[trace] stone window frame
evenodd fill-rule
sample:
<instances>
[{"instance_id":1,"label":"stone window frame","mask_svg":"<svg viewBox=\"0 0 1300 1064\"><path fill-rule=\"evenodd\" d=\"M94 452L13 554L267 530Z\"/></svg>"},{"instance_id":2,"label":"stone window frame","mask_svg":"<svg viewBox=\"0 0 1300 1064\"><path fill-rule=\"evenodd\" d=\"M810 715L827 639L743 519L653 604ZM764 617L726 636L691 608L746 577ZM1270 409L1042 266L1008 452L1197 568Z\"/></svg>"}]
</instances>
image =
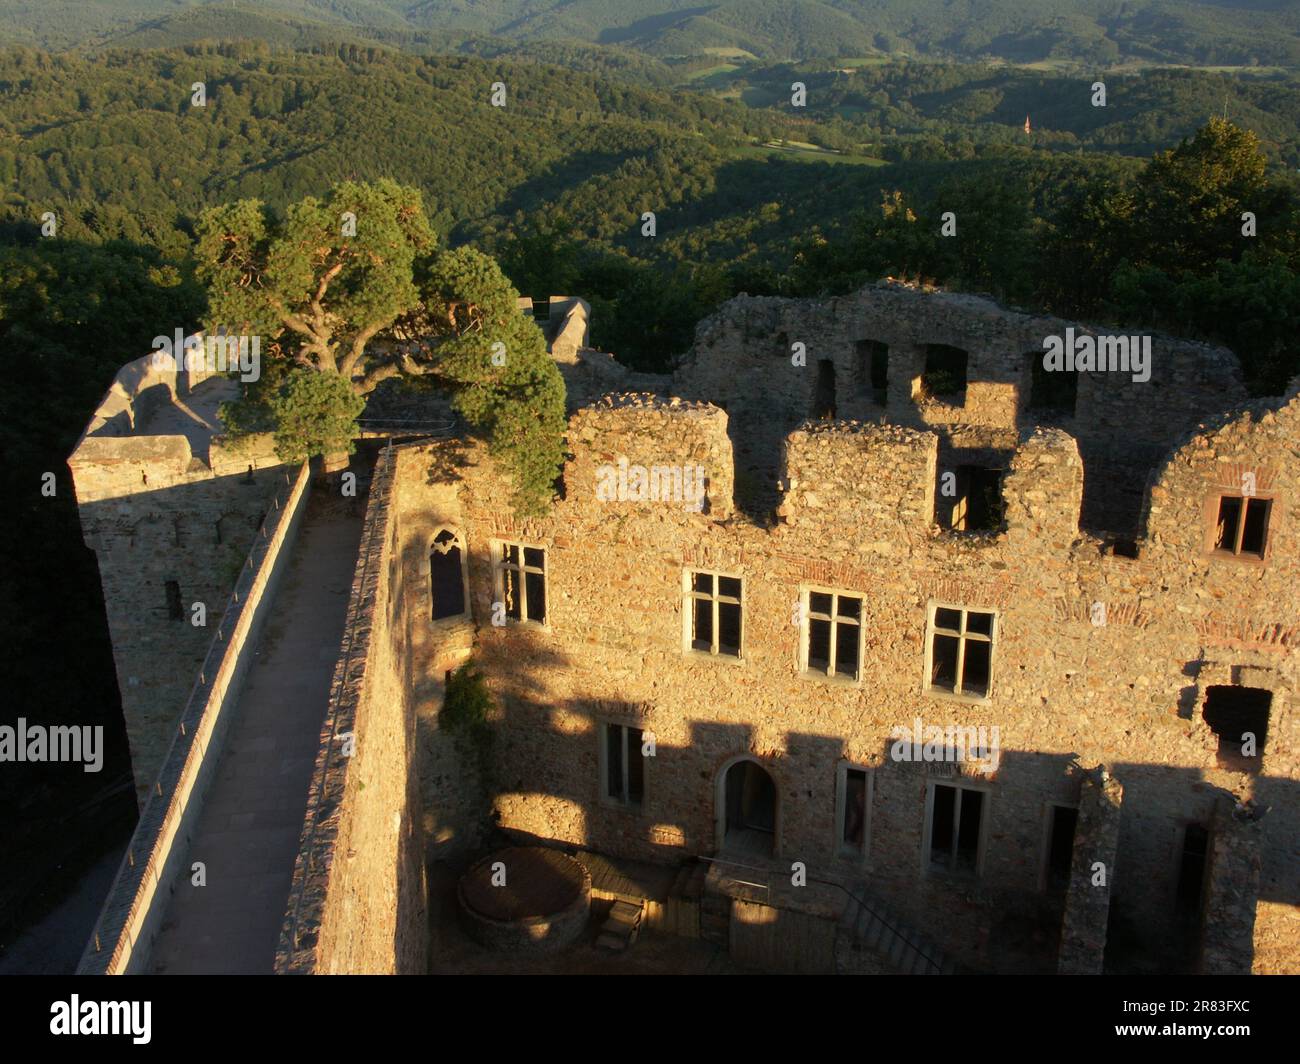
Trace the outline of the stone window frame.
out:
<instances>
[{"instance_id":1,"label":"stone window frame","mask_svg":"<svg viewBox=\"0 0 1300 1064\"><path fill-rule=\"evenodd\" d=\"M1206 497L1203 508L1203 554L1212 559L1247 565L1262 566L1269 564L1281 508L1276 505L1277 499L1275 492L1262 489L1249 496L1243 495L1240 489L1215 486ZM1264 501L1267 505L1265 534L1262 555L1246 554L1217 548L1215 544L1217 536L1218 512L1224 498L1237 498L1243 501L1243 512L1237 538L1239 543L1245 527L1245 512L1250 500Z\"/></svg>"},{"instance_id":2,"label":"stone window frame","mask_svg":"<svg viewBox=\"0 0 1300 1064\"><path fill-rule=\"evenodd\" d=\"M1078 831L1078 822L1077 815L1080 810L1079 800L1047 799L1043 803L1042 825L1040 837L1040 856L1038 882L1038 893L1048 894L1049 890L1050 852L1055 808L1073 809L1076 813L1075 839L1077 843Z\"/></svg>"},{"instance_id":3,"label":"stone window frame","mask_svg":"<svg viewBox=\"0 0 1300 1064\"><path fill-rule=\"evenodd\" d=\"M990 829L993 788L991 783L973 780L966 777L927 778L922 828L922 834L920 858L922 877L968 882L982 879L984 875ZM958 871L933 864L930 857L935 788L939 786L953 787L959 791L966 790L979 791L982 795L981 816L974 869L972 873ZM954 833L960 828L960 797L954 806Z\"/></svg>"},{"instance_id":4,"label":"stone window frame","mask_svg":"<svg viewBox=\"0 0 1300 1064\"><path fill-rule=\"evenodd\" d=\"M492 539L491 544L494 602L505 602L505 572L507 568L520 573L539 572L535 567L525 567L523 551L529 549L542 550L543 562L540 572L543 582L543 592L546 604L546 618L542 622L526 617L526 581L521 579L520 586L524 588L524 602L521 606L521 617L517 619L506 617L506 623L549 631L551 627L552 605L553 601L549 575L549 550L544 544L520 539ZM512 546L518 548L521 564L517 567L506 561L505 549Z\"/></svg>"},{"instance_id":5,"label":"stone window frame","mask_svg":"<svg viewBox=\"0 0 1300 1064\"><path fill-rule=\"evenodd\" d=\"M746 621L747 599L747 580L741 571L688 566L682 568L682 602L683 626L682 647L683 655L689 658L724 662L741 665L747 662L746 650L748 634L748 625ZM713 601L713 642L716 647L720 629L718 621L718 604L722 602L738 604L740 609L740 643L737 654L724 653L720 649L702 650L694 647L694 602L699 599ZM712 596L694 590L692 577L697 574L713 576L715 589ZM722 596L718 590L719 579L734 579L740 581L740 595L736 600L730 596Z\"/></svg>"},{"instance_id":6,"label":"stone window frame","mask_svg":"<svg viewBox=\"0 0 1300 1064\"><path fill-rule=\"evenodd\" d=\"M836 765L834 832L832 854L838 860L864 869L870 867L874 794L875 767L842 758ZM851 848L843 840L844 819L847 812L847 775L850 770L865 772L866 778L865 814L863 829L863 841L860 851Z\"/></svg>"},{"instance_id":7,"label":"stone window frame","mask_svg":"<svg viewBox=\"0 0 1300 1064\"><path fill-rule=\"evenodd\" d=\"M915 407L929 406L939 410L959 411L968 409L975 352L971 349L940 341L925 341L913 345L913 374L910 387L912 401ZM960 402L952 402L942 395L929 393L924 381L930 356L930 347L939 347L958 352L965 356L964 381ZM949 396L954 393L944 393Z\"/></svg>"},{"instance_id":8,"label":"stone window frame","mask_svg":"<svg viewBox=\"0 0 1300 1064\"><path fill-rule=\"evenodd\" d=\"M927 604L927 613L922 691L926 696L959 701L970 704L989 704L993 701L995 690L995 664L1000 640L1001 610L995 607L967 606L946 600L930 599ZM958 676L962 675L966 639L971 638L966 631L966 615L970 612L990 614L992 618L990 633L986 640L980 633L973 636L976 640L990 643L988 690L983 695L969 694L936 686L932 683L935 628L936 613L941 609L959 610L962 614L962 632L954 633L948 629L943 629L943 634L956 634L959 638Z\"/></svg>"},{"instance_id":9,"label":"stone window frame","mask_svg":"<svg viewBox=\"0 0 1300 1064\"><path fill-rule=\"evenodd\" d=\"M452 545L460 549L460 565L462 585L462 613L439 618L432 617L434 602L431 563L424 573L424 588L429 597L428 605L424 612L431 626L440 627L461 624L472 618L472 611L469 586L467 542L463 530L451 525L444 524L435 528L429 537L427 555L431 556L435 550L443 555L449 553L451 547L441 551L436 545L438 537L445 532L450 533L454 539Z\"/></svg>"},{"instance_id":10,"label":"stone window frame","mask_svg":"<svg viewBox=\"0 0 1300 1064\"><path fill-rule=\"evenodd\" d=\"M635 803L611 796L608 787L609 768L607 746L607 728L618 728L622 731L624 756L623 787L626 794L628 754L627 742L629 729L641 731L643 741L647 730L643 722L601 717L596 720L598 775L598 804L611 809L643 816L648 814L650 786L649 758L637 752L642 759L642 788L640 801Z\"/></svg>"},{"instance_id":11,"label":"stone window frame","mask_svg":"<svg viewBox=\"0 0 1300 1064\"><path fill-rule=\"evenodd\" d=\"M798 671L801 678L835 684L859 687L864 684L865 672L866 594L859 591L811 583L800 583L799 588L799 615L800 625ZM812 619L811 598L813 594L832 595L832 613L828 615L818 614L818 619L831 620L831 642L828 651L828 670L835 666L836 632L839 623L838 602L840 597L857 599L859 603L856 676L850 677L810 667L808 660ZM853 623L850 619L843 623Z\"/></svg>"},{"instance_id":12,"label":"stone window frame","mask_svg":"<svg viewBox=\"0 0 1300 1064\"><path fill-rule=\"evenodd\" d=\"M785 803L782 797L783 779L770 759L751 752L743 752L727 757L713 773L713 808L715 853L726 849L726 780L729 773L738 763L746 761L753 763L768 776L774 786L774 822L771 859L776 860L783 856L782 842L785 825Z\"/></svg>"}]
</instances>

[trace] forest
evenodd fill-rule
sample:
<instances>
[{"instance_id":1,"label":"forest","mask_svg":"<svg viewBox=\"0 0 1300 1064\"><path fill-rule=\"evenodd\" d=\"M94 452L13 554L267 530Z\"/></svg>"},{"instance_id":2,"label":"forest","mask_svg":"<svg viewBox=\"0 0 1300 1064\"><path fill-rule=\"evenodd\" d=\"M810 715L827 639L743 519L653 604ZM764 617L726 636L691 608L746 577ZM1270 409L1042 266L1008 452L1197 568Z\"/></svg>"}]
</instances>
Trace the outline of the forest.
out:
<instances>
[{"instance_id":1,"label":"forest","mask_svg":"<svg viewBox=\"0 0 1300 1064\"><path fill-rule=\"evenodd\" d=\"M163 0L44 0L0 13L0 40L57 49L76 47L165 47L213 38L256 37L294 46L312 46L326 40L380 43L409 50L443 51L486 43L518 46L559 41L621 48L658 59L700 56L778 60L796 58L907 55L976 60L995 57L1015 62L1071 62L1095 66L1140 62L1250 66L1295 65L1300 59L1300 12L1293 3L1249 0L904 0L604 0L421 0Z\"/></svg>"}]
</instances>

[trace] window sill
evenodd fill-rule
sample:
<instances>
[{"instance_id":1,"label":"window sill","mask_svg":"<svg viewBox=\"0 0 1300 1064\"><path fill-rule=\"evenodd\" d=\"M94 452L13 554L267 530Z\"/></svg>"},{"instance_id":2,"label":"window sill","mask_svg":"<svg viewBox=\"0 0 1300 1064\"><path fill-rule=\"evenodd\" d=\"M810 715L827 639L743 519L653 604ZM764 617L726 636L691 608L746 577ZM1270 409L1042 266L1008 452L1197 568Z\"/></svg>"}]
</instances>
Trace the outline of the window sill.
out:
<instances>
[{"instance_id":1,"label":"window sill","mask_svg":"<svg viewBox=\"0 0 1300 1064\"><path fill-rule=\"evenodd\" d=\"M644 817L646 813L644 800L636 804L624 802L607 796L602 796L599 802L600 806L612 812L618 812L637 817Z\"/></svg>"},{"instance_id":2,"label":"window sill","mask_svg":"<svg viewBox=\"0 0 1300 1064\"><path fill-rule=\"evenodd\" d=\"M552 630L549 622L541 622L529 620L518 620L508 617L504 625L494 625L489 623L487 627L497 631L504 631L510 629L522 629L548 633Z\"/></svg>"},{"instance_id":3,"label":"window sill","mask_svg":"<svg viewBox=\"0 0 1300 1064\"><path fill-rule=\"evenodd\" d=\"M976 883L980 878L979 870L954 870L942 865L927 864L925 872L926 878L958 885L964 885Z\"/></svg>"},{"instance_id":4,"label":"window sill","mask_svg":"<svg viewBox=\"0 0 1300 1064\"><path fill-rule=\"evenodd\" d=\"M735 666L744 666L748 660L743 656L720 653L714 654L708 651L702 651L691 647L683 649L683 657L689 660L713 662L719 662Z\"/></svg>"},{"instance_id":5,"label":"window sill","mask_svg":"<svg viewBox=\"0 0 1300 1064\"><path fill-rule=\"evenodd\" d=\"M850 868L860 871L870 871L871 865L868 855L857 851L839 850L835 854L835 860L841 867Z\"/></svg>"},{"instance_id":6,"label":"window sill","mask_svg":"<svg viewBox=\"0 0 1300 1064\"><path fill-rule=\"evenodd\" d=\"M923 690L923 695L939 700L960 703L970 705L988 705L992 704L991 694L980 695L961 693L942 688L927 686Z\"/></svg>"},{"instance_id":7,"label":"window sill","mask_svg":"<svg viewBox=\"0 0 1300 1064\"><path fill-rule=\"evenodd\" d=\"M849 688L857 688L862 686L861 677L851 677L841 674L829 675L823 671L805 668L798 674L801 680L824 683Z\"/></svg>"},{"instance_id":8,"label":"window sill","mask_svg":"<svg viewBox=\"0 0 1300 1064\"><path fill-rule=\"evenodd\" d=\"M1213 560L1224 561L1258 567L1266 565L1269 559L1267 553L1263 556L1245 553L1241 554L1236 554L1230 551L1213 549L1207 552L1207 557Z\"/></svg>"}]
</instances>

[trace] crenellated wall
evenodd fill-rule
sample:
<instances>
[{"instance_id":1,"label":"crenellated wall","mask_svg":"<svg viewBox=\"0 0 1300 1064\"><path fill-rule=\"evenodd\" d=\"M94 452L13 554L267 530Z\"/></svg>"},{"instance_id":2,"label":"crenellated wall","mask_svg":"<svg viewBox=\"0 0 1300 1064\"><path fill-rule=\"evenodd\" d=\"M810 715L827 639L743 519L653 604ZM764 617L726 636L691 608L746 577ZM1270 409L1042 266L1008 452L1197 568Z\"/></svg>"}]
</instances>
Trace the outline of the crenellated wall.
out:
<instances>
[{"instance_id":1,"label":"crenellated wall","mask_svg":"<svg viewBox=\"0 0 1300 1064\"><path fill-rule=\"evenodd\" d=\"M836 417L930 428L940 433L943 450L970 453L987 460L1011 446L1025 429L1048 419L1074 435L1090 471L1083 513L1085 528L1134 535L1147 473L1166 450L1206 416L1245 401L1246 394L1236 357L1225 349L1151 333L1150 380L1138 383L1129 372L1080 373L1073 413L1031 410L1032 361L1041 362L1046 337L1126 335L1119 330L1008 310L983 297L918 289L894 282L881 282L839 299L817 300L740 296L698 324L694 344L673 375L672 394L719 403L730 412L739 472L759 509L771 501L783 435L817 414L829 378ZM963 398L926 396L921 384L929 345L941 345L967 352L966 387ZM882 396L870 380L870 357L858 345L872 341L888 346L887 383Z\"/></svg>"}]
</instances>

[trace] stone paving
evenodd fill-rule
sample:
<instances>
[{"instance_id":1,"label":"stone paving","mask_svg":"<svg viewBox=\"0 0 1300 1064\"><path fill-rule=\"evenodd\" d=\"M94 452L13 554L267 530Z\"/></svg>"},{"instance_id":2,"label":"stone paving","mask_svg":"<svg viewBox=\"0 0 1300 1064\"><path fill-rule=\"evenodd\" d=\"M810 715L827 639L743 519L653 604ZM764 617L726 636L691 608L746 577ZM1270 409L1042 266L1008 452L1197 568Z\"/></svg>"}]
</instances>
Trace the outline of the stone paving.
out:
<instances>
[{"instance_id":1,"label":"stone paving","mask_svg":"<svg viewBox=\"0 0 1300 1064\"><path fill-rule=\"evenodd\" d=\"M153 952L154 972L172 974L242 974L271 972L293 872L319 738L340 643L360 538L362 505L339 502L318 488L312 495L290 567L276 599L227 738L225 749L191 846L189 861L205 863L207 885L196 888L187 873L180 877Z\"/></svg>"}]
</instances>

